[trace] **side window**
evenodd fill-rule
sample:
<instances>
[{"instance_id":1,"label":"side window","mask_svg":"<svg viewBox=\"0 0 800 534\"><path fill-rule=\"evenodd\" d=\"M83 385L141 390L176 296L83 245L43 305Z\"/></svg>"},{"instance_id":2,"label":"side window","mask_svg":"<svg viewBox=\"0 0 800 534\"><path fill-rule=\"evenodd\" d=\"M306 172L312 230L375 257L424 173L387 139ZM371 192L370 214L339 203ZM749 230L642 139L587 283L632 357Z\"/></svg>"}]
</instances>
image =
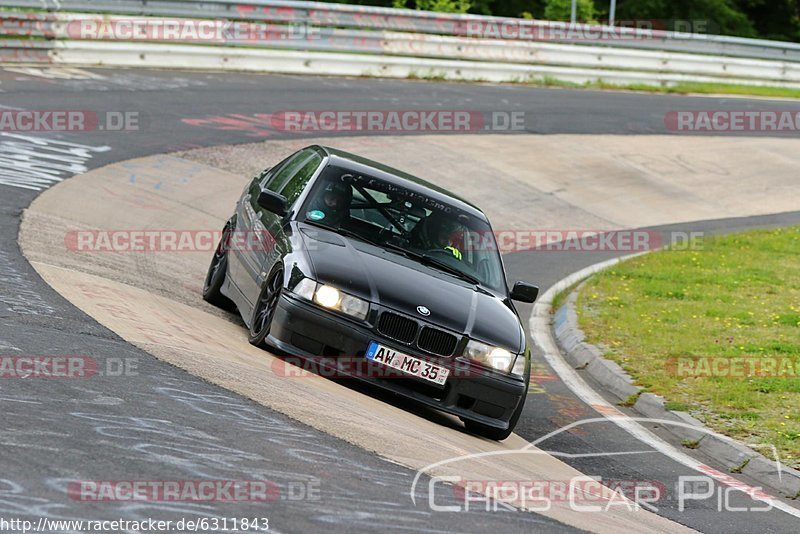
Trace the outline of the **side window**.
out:
<instances>
[{"instance_id":1,"label":"side window","mask_svg":"<svg viewBox=\"0 0 800 534\"><path fill-rule=\"evenodd\" d=\"M312 150L294 176L289 179L280 192L288 201L287 205L291 208L299 197L302 192L317 169L322 162L322 158L317 152Z\"/></svg>"},{"instance_id":2,"label":"side window","mask_svg":"<svg viewBox=\"0 0 800 534\"><path fill-rule=\"evenodd\" d=\"M259 185L262 189L267 187L267 183L269 182L276 172L280 170L293 156L289 156L277 164L271 167L266 169L259 174L255 179L259 182Z\"/></svg>"},{"instance_id":3,"label":"side window","mask_svg":"<svg viewBox=\"0 0 800 534\"><path fill-rule=\"evenodd\" d=\"M301 169L310 156L317 153L313 150L303 150L288 158L267 180L266 188L274 192L281 192L284 187L297 171Z\"/></svg>"}]
</instances>

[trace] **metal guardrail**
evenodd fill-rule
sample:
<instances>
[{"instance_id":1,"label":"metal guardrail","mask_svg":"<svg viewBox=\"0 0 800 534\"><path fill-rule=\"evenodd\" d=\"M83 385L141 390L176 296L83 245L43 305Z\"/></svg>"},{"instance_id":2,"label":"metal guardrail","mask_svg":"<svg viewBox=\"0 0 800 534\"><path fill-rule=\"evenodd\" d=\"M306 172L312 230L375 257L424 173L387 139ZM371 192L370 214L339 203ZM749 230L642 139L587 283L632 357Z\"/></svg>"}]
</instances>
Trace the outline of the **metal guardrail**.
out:
<instances>
[{"instance_id":1,"label":"metal guardrail","mask_svg":"<svg viewBox=\"0 0 800 534\"><path fill-rule=\"evenodd\" d=\"M0 12L0 35L7 37L32 37L55 38L55 25L58 20L56 15L44 13L21 13L19 12L7 13Z\"/></svg>"},{"instance_id":2,"label":"metal guardrail","mask_svg":"<svg viewBox=\"0 0 800 534\"><path fill-rule=\"evenodd\" d=\"M53 41L42 41L20 40L4 39L0 41L0 62L9 63L53 63L52 55L55 45Z\"/></svg>"},{"instance_id":3,"label":"metal guardrail","mask_svg":"<svg viewBox=\"0 0 800 534\"><path fill-rule=\"evenodd\" d=\"M566 81L601 80L612 83L639 83L662 84L680 81L703 81L800 87L800 62L742 58L614 46L602 41L575 43L544 41L489 39L380 29L380 25L397 26L386 19L376 20L377 13L403 13L403 21L419 21L442 30L442 21L458 21L466 18L486 21L487 17L438 14L356 6L268 0L256 0L261 9L254 16L253 5L220 0L199 3L192 0L60 0L53 11L0 11L0 31L4 36L46 39L59 45L49 48L40 44L35 54L12 40L0 39L3 57L19 61L29 56L39 63L48 52L56 62L75 56L68 50L99 51L98 47L81 46L79 42L100 39L96 44L121 42L112 35L83 35L78 29L86 22L91 27L100 28L137 21L155 26L170 23L196 26L202 23L233 25L239 32L217 32L212 40L175 43L154 37L130 39L134 46L147 48L147 44L168 43L173 51L180 47L210 45L228 48L270 49L305 52L347 53L351 56L377 56L356 64L370 64L369 70L358 74L374 74L381 57L421 58L439 61L438 67L429 61L425 66L429 75L463 79L462 72L486 71L487 76L470 75L469 79L490 79L500 81L523 81L534 76L558 76ZM89 5L103 10L130 11L136 6L148 13L165 9L171 16L115 15L65 12L66 7L77 9ZM323 6L328 14L347 15L326 27L311 26L313 33L297 33L294 23L331 18L317 15L309 6ZM51 7L51 0L0 0L0 5L23 4ZM205 5L204 17L175 18L179 7L195 13ZM537 65L551 69L516 69L514 65ZM235 7L236 17L219 17L222 7L227 15ZM362 29L349 27L341 22L360 24ZM368 18L355 16L364 11L372 13ZM213 52L214 57L222 57L231 52ZM472 63L453 67L452 61ZM377 70L378 76L388 71L382 67ZM259 38L236 37L241 33ZM297 5L306 6L305 11L294 9ZM282 9L282 4L295 7ZM265 71L273 67L264 64Z\"/></svg>"},{"instance_id":4,"label":"metal guardrail","mask_svg":"<svg viewBox=\"0 0 800 534\"><path fill-rule=\"evenodd\" d=\"M285 23L293 22L332 27L398 31L464 37L474 36L473 28L481 30L513 28L515 35L499 35L505 40L545 40L553 42L668 51L800 62L800 44L725 36L683 33L579 24L569 28L566 23L461 14L449 14L366 6L285 0L1 0L0 6L40 9L52 12L81 12L246 20ZM585 35L599 35L596 41L570 39L570 31Z\"/></svg>"},{"instance_id":5,"label":"metal guardrail","mask_svg":"<svg viewBox=\"0 0 800 534\"><path fill-rule=\"evenodd\" d=\"M51 41L54 45L51 55L54 64L91 66L140 67L173 69L198 68L253 72L272 72L292 74L354 76L369 76L395 78L427 78L497 82L520 82L550 78L578 84L599 80L617 84L653 84L666 85L683 82L720 82L719 78L698 74L686 74L670 72L649 72L608 68L587 68L552 65L488 62L383 55L216 46L96 41ZM768 82L742 79L733 81L744 84L783 86L800 88L800 84Z\"/></svg>"}]
</instances>

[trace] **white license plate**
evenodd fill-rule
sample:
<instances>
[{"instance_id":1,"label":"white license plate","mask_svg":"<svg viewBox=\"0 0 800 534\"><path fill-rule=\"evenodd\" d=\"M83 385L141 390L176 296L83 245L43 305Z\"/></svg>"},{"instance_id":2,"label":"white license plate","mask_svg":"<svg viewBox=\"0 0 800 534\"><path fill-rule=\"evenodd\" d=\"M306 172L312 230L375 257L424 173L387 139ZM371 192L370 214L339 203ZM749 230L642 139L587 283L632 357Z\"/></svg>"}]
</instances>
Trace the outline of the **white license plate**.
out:
<instances>
[{"instance_id":1,"label":"white license plate","mask_svg":"<svg viewBox=\"0 0 800 534\"><path fill-rule=\"evenodd\" d=\"M445 383L450 371L446 368L409 355L398 352L393 349L383 346L375 342L371 342L365 355L367 359L374 361L416 377L441 385Z\"/></svg>"}]
</instances>

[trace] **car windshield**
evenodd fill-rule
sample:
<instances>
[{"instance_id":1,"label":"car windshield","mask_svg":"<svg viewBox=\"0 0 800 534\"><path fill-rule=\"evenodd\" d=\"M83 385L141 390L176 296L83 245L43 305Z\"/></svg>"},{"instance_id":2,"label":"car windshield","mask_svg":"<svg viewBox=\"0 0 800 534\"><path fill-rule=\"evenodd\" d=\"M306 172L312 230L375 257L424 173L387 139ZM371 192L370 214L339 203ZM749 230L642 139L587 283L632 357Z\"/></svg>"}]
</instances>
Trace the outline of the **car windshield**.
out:
<instances>
[{"instance_id":1,"label":"car windshield","mask_svg":"<svg viewBox=\"0 0 800 534\"><path fill-rule=\"evenodd\" d=\"M335 231L405 255L415 260L468 281L503 293L504 277L497 247L491 228L486 221L452 205L386 181L363 175L356 175L345 169L332 166L324 170L300 213L300 220L330 228Z\"/></svg>"}]
</instances>

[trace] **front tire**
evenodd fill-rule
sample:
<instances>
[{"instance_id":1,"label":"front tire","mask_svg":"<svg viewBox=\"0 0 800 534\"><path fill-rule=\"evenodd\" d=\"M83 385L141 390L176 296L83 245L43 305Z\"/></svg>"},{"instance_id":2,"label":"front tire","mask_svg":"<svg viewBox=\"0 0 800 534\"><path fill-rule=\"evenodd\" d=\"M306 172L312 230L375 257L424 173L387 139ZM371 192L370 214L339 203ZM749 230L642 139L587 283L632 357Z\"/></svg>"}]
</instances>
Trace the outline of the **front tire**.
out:
<instances>
[{"instance_id":1,"label":"front tire","mask_svg":"<svg viewBox=\"0 0 800 534\"><path fill-rule=\"evenodd\" d=\"M508 427L504 430L485 425L468 419L462 419L464 426L470 434L475 434L479 436L497 441L502 441L512 434L515 428L525 406L525 402L528 398L528 390L531 384L531 377L530 364L528 364L525 373L525 390L522 394L522 398L508 421Z\"/></svg>"},{"instance_id":2,"label":"front tire","mask_svg":"<svg viewBox=\"0 0 800 534\"><path fill-rule=\"evenodd\" d=\"M284 272L282 267L276 267L272 272L268 278L262 289L253 312L253 316L251 320L248 341L255 346L262 346L269 333L283 286Z\"/></svg>"},{"instance_id":3,"label":"front tire","mask_svg":"<svg viewBox=\"0 0 800 534\"><path fill-rule=\"evenodd\" d=\"M465 425L466 430L471 433L489 439L497 441L501 441L509 437L514 430L523 410L527 395L528 388L526 386L525 392L509 421L509 425L507 429L500 429L488 426L483 424L468 420L462 419Z\"/></svg>"},{"instance_id":4,"label":"front tire","mask_svg":"<svg viewBox=\"0 0 800 534\"><path fill-rule=\"evenodd\" d=\"M235 308L233 302L221 293L221 289L226 280L226 276L228 263L228 252L231 233L230 223L225 226L221 238L210 264L204 284L202 296L204 300L215 306L230 312Z\"/></svg>"}]
</instances>

